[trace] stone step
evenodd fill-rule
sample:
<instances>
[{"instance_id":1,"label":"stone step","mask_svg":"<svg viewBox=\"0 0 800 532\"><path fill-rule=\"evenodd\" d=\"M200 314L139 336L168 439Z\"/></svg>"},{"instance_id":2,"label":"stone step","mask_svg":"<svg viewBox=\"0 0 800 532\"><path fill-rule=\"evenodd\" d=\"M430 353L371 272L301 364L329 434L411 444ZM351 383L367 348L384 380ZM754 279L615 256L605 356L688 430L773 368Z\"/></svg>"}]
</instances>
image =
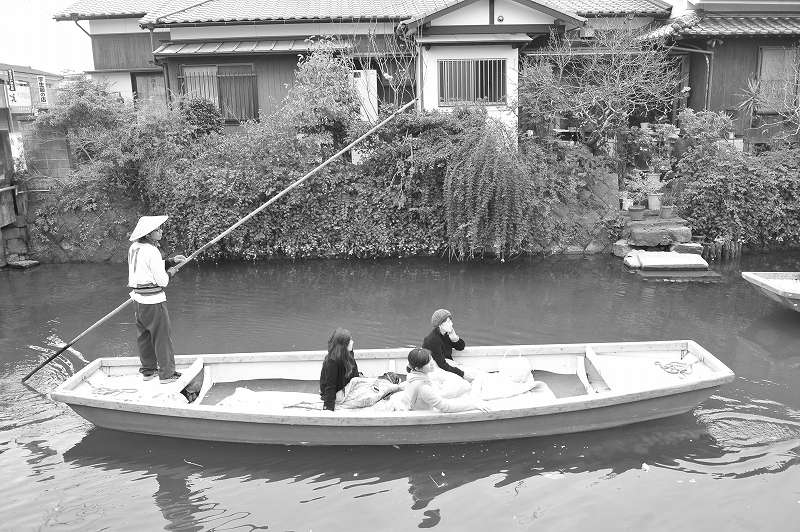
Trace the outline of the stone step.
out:
<instances>
[{"instance_id":1,"label":"stone step","mask_svg":"<svg viewBox=\"0 0 800 532\"><path fill-rule=\"evenodd\" d=\"M657 271L692 270L699 270L703 271L708 270L708 263L700 255L672 252L651 252L636 250L632 250L624 259L625 265L633 269Z\"/></svg>"},{"instance_id":2,"label":"stone step","mask_svg":"<svg viewBox=\"0 0 800 532\"><path fill-rule=\"evenodd\" d=\"M39 261L29 260L23 260L21 261L9 261L7 265L9 268L18 269L27 269L39 265Z\"/></svg>"},{"instance_id":3,"label":"stone step","mask_svg":"<svg viewBox=\"0 0 800 532\"><path fill-rule=\"evenodd\" d=\"M627 220L621 235L631 246L648 247L671 245L677 243L687 243L691 241L691 230L688 226L688 222L681 218L674 218L664 219L657 217L646 217L641 221L633 221Z\"/></svg>"}]
</instances>

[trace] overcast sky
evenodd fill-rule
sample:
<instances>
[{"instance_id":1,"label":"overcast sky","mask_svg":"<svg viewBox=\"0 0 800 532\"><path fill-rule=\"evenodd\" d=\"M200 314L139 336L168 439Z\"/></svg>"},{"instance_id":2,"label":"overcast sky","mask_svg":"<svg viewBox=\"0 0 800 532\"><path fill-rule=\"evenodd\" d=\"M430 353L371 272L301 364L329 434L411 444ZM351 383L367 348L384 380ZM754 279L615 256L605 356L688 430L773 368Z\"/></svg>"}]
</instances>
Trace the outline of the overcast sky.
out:
<instances>
[{"instance_id":1,"label":"overcast sky","mask_svg":"<svg viewBox=\"0 0 800 532\"><path fill-rule=\"evenodd\" d=\"M74 22L56 22L53 18L53 14L74 3L77 0L0 0L0 62L26 66L45 71L59 74L66 69L77 71L93 70L93 63L90 38L77 27ZM81 21L81 25L88 30L88 21Z\"/></svg>"}]
</instances>

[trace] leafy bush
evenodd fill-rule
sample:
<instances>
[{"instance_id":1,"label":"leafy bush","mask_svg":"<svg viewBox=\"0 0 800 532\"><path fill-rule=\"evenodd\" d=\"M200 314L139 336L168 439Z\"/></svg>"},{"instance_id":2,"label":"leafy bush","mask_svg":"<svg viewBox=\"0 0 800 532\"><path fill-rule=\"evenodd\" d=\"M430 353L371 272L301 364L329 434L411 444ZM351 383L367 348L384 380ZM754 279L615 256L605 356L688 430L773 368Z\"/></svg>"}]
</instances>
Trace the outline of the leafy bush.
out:
<instances>
[{"instance_id":1,"label":"leafy bush","mask_svg":"<svg viewBox=\"0 0 800 532\"><path fill-rule=\"evenodd\" d=\"M342 54L337 42L325 39L312 43L312 53L306 56L301 56L296 74L296 83L289 91L278 113L278 121L295 130L307 134L315 134L326 133L330 135L335 146L342 146L354 120L358 115L360 108L360 102L352 80L351 72L354 67L351 58Z\"/></svg>"},{"instance_id":2,"label":"leafy bush","mask_svg":"<svg viewBox=\"0 0 800 532\"><path fill-rule=\"evenodd\" d=\"M221 112L213 102L205 98L184 98L179 101L179 108L184 121L192 138L196 138L213 133L220 134L224 132L224 120Z\"/></svg>"},{"instance_id":3,"label":"leafy bush","mask_svg":"<svg viewBox=\"0 0 800 532\"><path fill-rule=\"evenodd\" d=\"M577 206L577 191L591 180L591 173L608 171L605 158L592 156L586 148L568 149L555 143L524 140L519 144L477 108L461 107L450 113L402 113L359 146L360 164L339 159L205 251L201 258L257 259L264 257L375 257L450 252L459 260L490 249L502 255L568 241L575 232L568 213ZM186 250L198 249L326 160L338 147L367 130L359 121L347 62L328 49L301 59L298 80L279 111L261 120L244 123L235 135L219 135L221 118L211 102L186 100L170 109L164 105L134 106L118 101L101 86L82 82L74 102L40 124L65 130L85 154L70 180L75 190L42 219L43 232L57 233L57 218L67 211L108 211L115 201L129 209L131 200L142 200L144 212L170 214L166 238ZM75 122L77 116L87 119L91 128Z\"/></svg>"},{"instance_id":4,"label":"leafy bush","mask_svg":"<svg viewBox=\"0 0 800 532\"><path fill-rule=\"evenodd\" d=\"M704 168L697 168L694 160L696 172L691 175L692 179L684 181L679 204L683 215L690 220L694 231L711 237L744 242L756 245L797 245L800 241L800 150L777 150L755 156L733 150L721 150L702 159L710 164Z\"/></svg>"}]
</instances>

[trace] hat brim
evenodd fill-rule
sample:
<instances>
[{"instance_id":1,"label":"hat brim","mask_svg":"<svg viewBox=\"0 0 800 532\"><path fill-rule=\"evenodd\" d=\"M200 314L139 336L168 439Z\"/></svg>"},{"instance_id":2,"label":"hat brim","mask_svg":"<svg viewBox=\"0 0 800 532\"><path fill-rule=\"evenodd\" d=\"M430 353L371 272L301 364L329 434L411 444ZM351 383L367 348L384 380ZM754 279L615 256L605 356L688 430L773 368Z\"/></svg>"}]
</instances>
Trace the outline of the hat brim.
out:
<instances>
[{"instance_id":1,"label":"hat brim","mask_svg":"<svg viewBox=\"0 0 800 532\"><path fill-rule=\"evenodd\" d=\"M168 215L160 215L158 216L144 216L140 218L129 239L131 242L138 240L158 228L168 219Z\"/></svg>"}]
</instances>

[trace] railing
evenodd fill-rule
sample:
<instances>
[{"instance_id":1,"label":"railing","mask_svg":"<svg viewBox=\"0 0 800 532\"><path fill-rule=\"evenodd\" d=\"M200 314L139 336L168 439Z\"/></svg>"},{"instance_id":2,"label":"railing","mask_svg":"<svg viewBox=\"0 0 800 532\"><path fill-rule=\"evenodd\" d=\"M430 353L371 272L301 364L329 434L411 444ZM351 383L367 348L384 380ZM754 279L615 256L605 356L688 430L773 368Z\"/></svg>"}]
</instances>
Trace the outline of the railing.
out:
<instances>
[{"instance_id":1,"label":"railing","mask_svg":"<svg viewBox=\"0 0 800 532\"><path fill-rule=\"evenodd\" d=\"M179 78L182 93L191 97L201 97L206 98L215 103L220 110L226 122L239 122L257 117L256 84L256 74L252 72L184 72Z\"/></svg>"},{"instance_id":2,"label":"railing","mask_svg":"<svg viewBox=\"0 0 800 532\"><path fill-rule=\"evenodd\" d=\"M481 60L442 60L438 61L439 79L439 105L450 106L455 105L460 102L471 102L482 101L489 104L506 104L506 59L483 59Z\"/></svg>"}]
</instances>

